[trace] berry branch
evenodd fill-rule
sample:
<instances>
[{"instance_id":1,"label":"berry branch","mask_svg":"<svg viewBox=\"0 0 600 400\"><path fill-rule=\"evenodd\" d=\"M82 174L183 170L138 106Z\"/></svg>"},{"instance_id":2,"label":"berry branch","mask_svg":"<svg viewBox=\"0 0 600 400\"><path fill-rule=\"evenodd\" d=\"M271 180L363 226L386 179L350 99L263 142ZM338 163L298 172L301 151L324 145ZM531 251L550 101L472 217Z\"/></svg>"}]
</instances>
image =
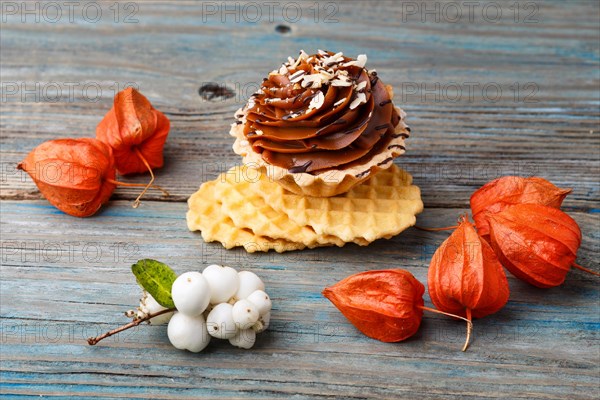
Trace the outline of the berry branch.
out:
<instances>
[{"instance_id":1,"label":"berry branch","mask_svg":"<svg viewBox=\"0 0 600 400\"><path fill-rule=\"evenodd\" d=\"M96 337L91 337L87 339L88 345L95 345L102 340L109 337L126 330L139 325L144 322L148 321L153 318L167 313L177 311L176 308L168 308L155 313L147 314L145 317L136 319L131 322L120 327L109 331Z\"/></svg>"}]
</instances>

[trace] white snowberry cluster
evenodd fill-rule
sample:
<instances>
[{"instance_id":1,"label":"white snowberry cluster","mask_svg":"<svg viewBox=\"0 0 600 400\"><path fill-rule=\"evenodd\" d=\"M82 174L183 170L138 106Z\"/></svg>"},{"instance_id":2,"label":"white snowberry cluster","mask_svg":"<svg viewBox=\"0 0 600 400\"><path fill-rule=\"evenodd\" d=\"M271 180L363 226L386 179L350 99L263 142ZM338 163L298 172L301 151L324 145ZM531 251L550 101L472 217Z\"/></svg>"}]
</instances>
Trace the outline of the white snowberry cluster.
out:
<instances>
[{"instance_id":1,"label":"white snowberry cluster","mask_svg":"<svg viewBox=\"0 0 600 400\"><path fill-rule=\"evenodd\" d=\"M171 295L177 311L164 315L158 316L149 321L153 324L168 322L168 337L174 347L199 353L207 346L211 338L228 339L232 345L242 348L249 349L255 344L256 334L267 329L270 320L271 302L261 278L249 271L237 271L230 267L210 264L203 272L186 272L177 277L172 286ZM150 295L146 294L138 310L138 317L166 309L153 300ZM162 318L159 322L154 320Z\"/></svg>"}]
</instances>

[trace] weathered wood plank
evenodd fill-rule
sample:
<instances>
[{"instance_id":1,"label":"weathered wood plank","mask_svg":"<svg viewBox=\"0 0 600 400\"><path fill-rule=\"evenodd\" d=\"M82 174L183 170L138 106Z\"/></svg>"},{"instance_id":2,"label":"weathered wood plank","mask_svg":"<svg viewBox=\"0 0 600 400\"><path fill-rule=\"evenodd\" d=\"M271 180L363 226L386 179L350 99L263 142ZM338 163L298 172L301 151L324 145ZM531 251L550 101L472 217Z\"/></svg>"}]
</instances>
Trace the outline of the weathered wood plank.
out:
<instances>
[{"instance_id":1,"label":"weathered wood plank","mask_svg":"<svg viewBox=\"0 0 600 400\"><path fill-rule=\"evenodd\" d=\"M507 108L478 109L455 106L440 108L434 105L411 111L410 120L414 135L408 141L409 152L397 162L411 173L422 190L425 204L436 207L464 207L473 191L488 181L504 175L542 176L561 186L574 188L573 195L567 199L565 206L575 209L597 208L600 191L600 185L596 177L600 174L598 123L600 115L597 111L578 109L582 113L581 117L569 115L577 109L566 110L557 115L552 109L545 111L530 111L526 108L513 111ZM231 151L232 141L228 134L228 125L235 110L236 104L218 104L226 110L208 114L202 113L195 119L170 114L169 108L163 108L172 119L173 129L165 149L166 167L157 172L157 181L172 193L171 201L184 201L200 184L239 162L240 158ZM3 151L1 186L3 198L40 198L34 184L25 173L14 169L15 165L37 144L58 136L86 136L93 132L98 119L97 105L78 106L72 111L63 107L44 103L32 105L36 115L34 122L28 118L9 118L23 112L22 105L6 104L2 119ZM132 199L137 195L137 189L118 188L116 198ZM145 183L147 176L138 176L127 180ZM440 110L445 117L460 112L460 116L439 120ZM574 128L565 127L560 119L569 119ZM41 130L30 131L28 125L35 123ZM160 199L160 193L149 193L148 198ZM69 113L69 121L62 119L63 113ZM550 119L548 113L555 114Z\"/></svg>"},{"instance_id":2,"label":"weathered wood plank","mask_svg":"<svg viewBox=\"0 0 600 400\"><path fill-rule=\"evenodd\" d=\"M578 271L571 272L564 286L549 290L535 289L510 277L511 300L499 314L475 322L475 339L467 354L459 351L464 336L464 324L434 315L427 315L419 334L402 344L384 344L367 338L354 329L320 293L324 286L335 282L352 273L369 269L405 267L424 283L430 256L448 233L428 233L412 229L389 241L383 240L364 248L353 245L283 254L250 255L238 250L226 251L217 244L204 244L197 233L187 232L184 219L185 203L146 202L135 211L124 201L111 202L98 216L86 220L66 216L41 201L3 201L0 214L2 223L2 280L0 287L2 310L2 389L4 393L95 395L115 397L147 397L151 395L170 398L257 396L275 398L295 393L310 397L436 397L446 393L451 397L477 397L501 393L513 398L592 398L598 384L598 299L597 280ZM274 301L272 329L260 337L255 349L246 352L234 349L226 343L214 341L206 351L196 355L175 350L169 345L164 327L143 326L109 340L96 347L87 347L84 339L126 321L121 312L135 306L139 290L128 266L140 257L152 257L170 263L179 273L216 262L253 270L263 278ZM573 216L583 228L584 240L579 256L579 262L597 270L598 214L574 212ZM451 224L463 210L427 209L418 220L423 225Z\"/></svg>"}]
</instances>

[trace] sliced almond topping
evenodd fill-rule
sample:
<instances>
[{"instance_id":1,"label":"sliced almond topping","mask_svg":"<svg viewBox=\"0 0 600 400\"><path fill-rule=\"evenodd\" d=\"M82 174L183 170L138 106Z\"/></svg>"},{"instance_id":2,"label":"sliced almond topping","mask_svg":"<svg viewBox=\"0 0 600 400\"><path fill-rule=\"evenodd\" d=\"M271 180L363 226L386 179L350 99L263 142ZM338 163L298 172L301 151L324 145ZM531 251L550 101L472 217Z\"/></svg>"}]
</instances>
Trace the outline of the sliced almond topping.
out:
<instances>
[{"instance_id":1,"label":"sliced almond topping","mask_svg":"<svg viewBox=\"0 0 600 400\"><path fill-rule=\"evenodd\" d=\"M290 82L295 83L299 82L302 78L302 77L305 73L305 71L303 70L299 70L289 76Z\"/></svg>"},{"instance_id":2,"label":"sliced almond topping","mask_svg":"<svg viewBox=\"0 0 600 400\"><path fill-rule=\"evenodd\" d=\"M352 66L356 66L363 69L366 64L367 60L367 56L364 54L362 54L357 57L357 59L343 64L342 66L347 67Z\"/></svg>"},{"instance_id":3,"label":"sliced almond topping","mask_svg":"<svg viewBox=\"0 0 600 400\"><path fill-rule=\"evenodd\" d=\"M314 97L311 100L308 107L309 110L314 109L319 109L324 103L325 98L323 92L319 91L318 91Z\"/></svg>"},{"instance_id":4,"label":"sliced almond topping","mask_svg":"<svg viewBox=\"0 0 600 400\"><path fill-rule=\"evenodd\" d=\"M304 50L301 50L299 56L299 60L307 60L309 56Z\"/></svg>"},{"instance_id":5,"label":"sliced almond topping","mask_svg":"<svg viewBox=\"0 0 600 400\"><path fill-rule=\"evenodd\" d=\"M351 103L349 107L351 110L355 109L359 105L363 103L366 103L366 95L363 93L358 93L356 97Z\"/></svg>"}]
</instances>

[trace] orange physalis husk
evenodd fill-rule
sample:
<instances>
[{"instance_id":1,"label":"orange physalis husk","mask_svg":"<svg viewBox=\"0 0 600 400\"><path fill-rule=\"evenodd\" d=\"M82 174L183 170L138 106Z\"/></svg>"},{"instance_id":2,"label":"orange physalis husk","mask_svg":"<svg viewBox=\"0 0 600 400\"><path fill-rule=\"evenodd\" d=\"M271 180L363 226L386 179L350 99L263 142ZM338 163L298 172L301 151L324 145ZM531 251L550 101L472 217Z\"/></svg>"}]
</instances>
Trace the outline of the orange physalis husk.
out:
<instances>
[{"instance_id":1,"label":"orange physalis husk","mask_svg":"<svg viewBox=\"0 0 600 400\"><path fill-rule=\"evenodd\" d=\"M164 162L163 155L163 150L170 128L170 120L163 114L154 108L145 96L133 88L128 88L116 94L113 106L98 125L96 131L96 138L112 147L118 172L122 175L137 173L150 172L151 180L144 190L135 201L134 208L138 205L140 199L154 181L153 169L162 167Z\"/></svg>"},{"instance_id":2,"label":"orange physalis husk","mask_svg":"<svg viewBox=\"0 0 600 400\"><path fill-rule=\"evenodd\" d=\"M439 310L449 313L465 316L470 321L472 317L481 318L499 311L507 303L509 296L509 288L507 278L499 261L490 245L478 235L473 225L465 217L459 223L457 228L441 245L433 255L428 272L428 288L430 297L433 303ZM470 336L469 330L463 351L468 347Z\"/></svg>"},{"instance_id":3,"label":"orange physalis husk","mask_svg":"<svg viewBox=\"0 0 600 400\"><path fill-rule=\"evenodd\" d=\"M397 342L407 339L416 333L421 323L422 314L424 287L410 272L400 269L369 271L352 275L323 291L323 295L333 303L354 326L367 336L385 342Z\"/></svg>"},{"instance_id":4,"label":"orange physalis husk","mask_svg":"<svg viewBox=\"0 0 600 400\"><path fill-rule=\"evenodd\" d=\"M489 224L488 219L490 215L500 212L509 207L516 204L541 204L556 208L560 208L563 201L568 194L571 193L572 189L561 189L545 179L537 177L526 178L514 176L506 176L489 182L473 193L470 199L470 203L474 221L479 234L489 240Z\"/></svg>"},{"instance_id":5,"label":"orange physalis husk","mask_svg":"<svg viewBox=\"0 0 600 400\"><path fill-rule=\"evenodd\" d=\"M579 226L572 218L562 211L552 207L534 204L519 204L506 209L500 213L489 216L491 244L503 265L516 277L538 287L545 288L558 286L563 283L570 267L574 265L577 251L581 243L582 236Z\"/></svg>"},{"instance_id":6,"label":"orange physalis husk","mask_svg":"<svg viewBox=\"0 0 600 400\"><path fill-rule=\"evenodd\" d=\"M25 159L16 168L26 171L34 181L44 197L54 206L67 214L78 217L85 217L93 215L102 205L108 201L116 186L115 178L116 172L111 148L99 140L88 138L79 139L60 139L44 142L31 151Z\"/></svg>"},{"instance_id":7,"label":"orange physalis husk","mask_svg":"<svg viewBox=\"0 0 600 400\"><path fill-rule=\"evenodd\" d=\"M468 323L470 332L471 322L465 318L424 306L423 296L425 287L408 271L401 269L389 269L364 272L352 275L323 291L323 295L331 301L354 326L367 336L385 342L397 342L402 341L412 336L418 331L424 310L464 320Z\"/></svg>"}]
</instances>

